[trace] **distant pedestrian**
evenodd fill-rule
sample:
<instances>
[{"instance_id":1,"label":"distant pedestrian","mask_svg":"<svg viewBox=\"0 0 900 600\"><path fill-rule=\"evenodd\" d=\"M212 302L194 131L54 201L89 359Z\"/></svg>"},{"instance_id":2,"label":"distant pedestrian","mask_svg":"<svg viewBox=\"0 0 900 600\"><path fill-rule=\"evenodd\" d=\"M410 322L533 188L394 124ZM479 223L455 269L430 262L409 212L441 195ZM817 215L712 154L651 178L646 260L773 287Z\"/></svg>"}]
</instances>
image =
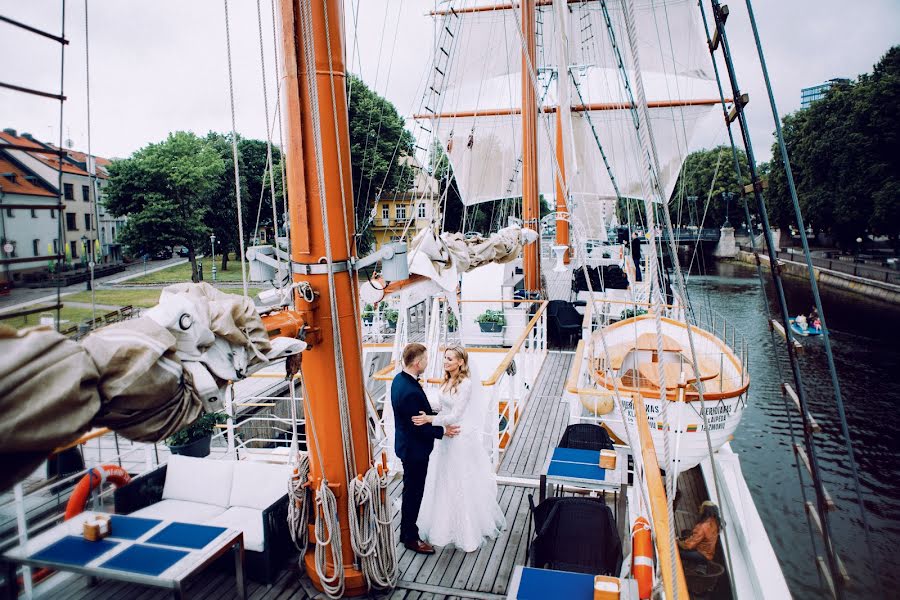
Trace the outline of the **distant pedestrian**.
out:
<instances>
[{"instance_id":1,"label":"distant pedestrian","mask_svg":"<svg viewBox=\"0 0 900 600\"><path fill-rule=\"evenodd\" d=\"M642 281L641 264L641 257L640 238L637 232L634 232L630 244L630 250L635 269L635 280L639 282Z\"/></svg>"}]
</instances>

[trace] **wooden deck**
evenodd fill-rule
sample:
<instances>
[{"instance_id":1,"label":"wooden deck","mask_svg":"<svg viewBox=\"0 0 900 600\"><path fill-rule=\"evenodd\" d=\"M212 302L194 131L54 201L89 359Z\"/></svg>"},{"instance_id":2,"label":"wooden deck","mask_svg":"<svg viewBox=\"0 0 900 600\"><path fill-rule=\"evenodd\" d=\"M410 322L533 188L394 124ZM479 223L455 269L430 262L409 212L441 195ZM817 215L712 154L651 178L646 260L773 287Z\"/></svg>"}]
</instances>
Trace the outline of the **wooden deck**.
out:
<instances>
[{"instance_id":1,"label":"wooden deck","mask_svg":"<svg viewBox=\"0 0 900 600\"><path fill-rule=\"evenodd\" d=\"M550 451L559 441L568 423L569 415L569 404L563 400L564 388L575 353L550 351L536 382L514 436L503 457L499 473L502 476L537 478L546 461Z\"/></svg>"}]
</instances>

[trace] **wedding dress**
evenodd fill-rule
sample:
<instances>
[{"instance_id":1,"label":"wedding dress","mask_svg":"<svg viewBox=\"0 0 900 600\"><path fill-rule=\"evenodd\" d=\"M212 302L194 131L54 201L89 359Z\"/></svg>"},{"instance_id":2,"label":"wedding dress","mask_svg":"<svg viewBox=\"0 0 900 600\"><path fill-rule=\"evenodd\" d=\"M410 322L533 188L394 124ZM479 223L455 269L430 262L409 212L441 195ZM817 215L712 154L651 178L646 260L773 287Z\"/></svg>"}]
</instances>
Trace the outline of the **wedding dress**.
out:
<instances>
[{"instance_id":1,"label":"wedding dress","mask_svg":"<svg viewBox=\"0 0 900 600\"><path fill-rule=\"evenodd\" d=\"M422 503L417 524L422 539L436 546L453 545L466 552L477 550L486 538L495 538L506 525L504 514L498 503L496 477L482 437L487 419L487 399L477 390L473 390L473 377L463 379L452 393L441 389L440 396L441 409L432 424L440 426L458 424L461 432L456 437L437 440L430 456Z\"/></svg>"}]
</instances>

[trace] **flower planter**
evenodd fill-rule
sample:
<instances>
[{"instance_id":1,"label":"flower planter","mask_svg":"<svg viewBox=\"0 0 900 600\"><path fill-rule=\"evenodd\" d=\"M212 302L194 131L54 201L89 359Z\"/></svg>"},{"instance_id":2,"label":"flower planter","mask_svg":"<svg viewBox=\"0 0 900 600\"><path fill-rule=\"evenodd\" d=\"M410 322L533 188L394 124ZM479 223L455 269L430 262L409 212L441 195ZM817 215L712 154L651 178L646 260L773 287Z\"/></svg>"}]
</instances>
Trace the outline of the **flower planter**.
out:
<instances>
[{"instance_id":1,"label":"flower planter","mask_svg":"<svg viewBox=\"0 0 900 600\"><path fill-rule=\"evenodd\" d=\"M201 458L208 456L210 453L211 435L209 435L186 444L182 445L170 445L169 448L172 454Z\"/></svg>"},{"instance_id":2,"label":"flower planter","mask_svg":"<svg viewBox=\"0 0 900 600\"><path fill-rule=\"evenodd\" d=\"M487 333L498 333L502 331L503 325L499 323L491 322L480 322L479 325L481 331Z\"/></svg>"}]
</instances>

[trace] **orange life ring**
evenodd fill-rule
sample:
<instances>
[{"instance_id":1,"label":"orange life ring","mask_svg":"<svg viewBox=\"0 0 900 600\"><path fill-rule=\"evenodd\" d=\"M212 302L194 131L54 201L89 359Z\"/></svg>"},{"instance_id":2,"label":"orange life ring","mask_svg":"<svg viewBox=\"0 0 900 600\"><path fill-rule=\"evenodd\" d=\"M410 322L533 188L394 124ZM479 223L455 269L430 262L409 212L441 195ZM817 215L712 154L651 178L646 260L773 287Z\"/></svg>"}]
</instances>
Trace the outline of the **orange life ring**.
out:
<instances>
[{"instance_id":1,"label":"orange life ring","mask_svg":"<svg viewBox=\"0 0 900 600\"><path fill-rule=\"evenodd\" d=\"M103 465L92 469L75 486L67 504L65 515L65 519L68 520L79 514L84 510L90 491L101 486L103 482L111 482L117 487L128 484L131 478L127 471L117 465Z\"/></svg>"},{"instance_id":2,"label":"orange life ring","mask_svg":"<svg viewBox=\"0 0 900 600\"><path fill-rule=\"evenodd\" d=\"M632 530L632 562L631 573L638 584L640 600L645 600L651 597L653 578L653 550L650 525L646 518L640 516L635 520Z\"/></svg>"}]
</instances>

